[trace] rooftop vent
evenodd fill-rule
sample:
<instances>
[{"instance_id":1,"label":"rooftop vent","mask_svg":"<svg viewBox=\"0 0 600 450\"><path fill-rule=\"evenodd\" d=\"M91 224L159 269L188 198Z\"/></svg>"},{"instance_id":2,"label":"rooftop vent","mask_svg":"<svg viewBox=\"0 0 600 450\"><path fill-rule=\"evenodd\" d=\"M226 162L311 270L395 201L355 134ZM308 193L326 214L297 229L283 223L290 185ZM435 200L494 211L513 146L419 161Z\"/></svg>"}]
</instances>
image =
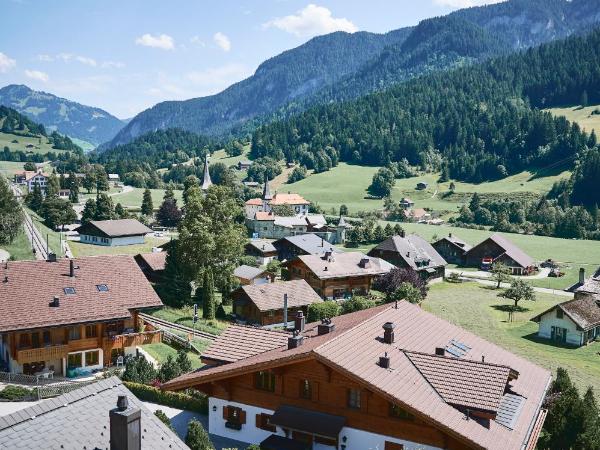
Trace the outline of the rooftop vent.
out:
<instances>
[{"instance_id":1,"label":"rooftop vent","mask_svg":"<svg viewBox=\"0 0 600 450\"><path fill-rule=\"evenodd\" d=\"M387 352L385 352L384 356L380 357L379 360L379 366L385 369L389 369L390 367L390 357L389 357Z\"/></svg>"},{"instance_id":2,"label":"rooftop vent","mask_svg":"<svg viewBox=\"0 0 600 450\"><path fill-rule=\"evenodd\" d=\"M435 355L441 356L445 356L445 354L446 352L444 347L436 347L435 350Z\"/></svg>"},{"instance_id":3,"label":"rooftop vent","mask_svg":"<svg viewBox=\"0 0 600 450\"><path fill-rule=\"evenodd\" d=\"M288 349L293 349L298 347L302 345L304 339L302 335L301 335L299 331L296 330L293 332L293 336L289 337L288 340Z\"/></svg>"},{"instance_id":4,"label":"rooftop vent","mask_svg":"<svg viewBox=\"0 0 600 450\"><path fill-rule=\"evenodd\" d=\"M49 303L49 306L52 307L59 307L60 303L59 297L58 296L54 296L53 300Z\"/></svg>"},{"instance_id":5,"label":"rooftop vent","mask_svg":"<svg viewBox=\"0 0 600 450\"><path fill-rule=\"evenodd\" d=\"M318 336L330 333L334 331L335 327L330 318L325 318L321 320L321 324L318 325Z\"/></svg>"},{"instance_id":6,"label":"rooftop vent","mask_svg":"<svg viewBox=\"0 0 600 450\"><path fill-rule=\"evenodd\" d=\"M370 259L367 257L362 257L359 263L359 267L365 269L370 267Z\"/></svg>"},{"instance_id":7,"label":"rooftop vent","mask_svg":"<svg viewBox=\"0 0 600 450\"><path fill-rule=\"evenodd\" d=\"M299 310L296 315L294 322L294 330L302 332L303 330L304 332L305 324L305 317L302 310Z\"/></svg>"},{"instance_id":8,"label":"rooftop vent","mask_svg":"<svg viewBox=\"0 0 600 450\"><path fill-rule=\"evenodd\" d=\"M383 339L386 344L392 344L394 341L394 332L395 324L392 322L385 322L383 326L384 331L384 335Z\"/></svg>"},{"instance_id":9,"label":"rooftop vent","mask_svg":"<svg viewBox=\"0 0 600 450\"><path fill-rule=\"evenodd\" d=\"M57 257L55 253L50 252L49 254L48 252L47 261L50 262L55 262L57 261Z\"/></svg>"}]
</instances>

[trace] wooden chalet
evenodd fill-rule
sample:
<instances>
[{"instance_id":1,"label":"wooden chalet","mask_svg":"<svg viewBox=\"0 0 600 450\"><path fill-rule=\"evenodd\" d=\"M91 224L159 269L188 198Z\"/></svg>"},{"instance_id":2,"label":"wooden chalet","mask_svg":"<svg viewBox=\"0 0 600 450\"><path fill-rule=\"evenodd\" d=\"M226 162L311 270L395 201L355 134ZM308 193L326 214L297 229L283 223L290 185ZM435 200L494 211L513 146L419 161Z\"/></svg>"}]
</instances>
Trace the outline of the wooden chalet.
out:
<instances>
[{"instance_id":1,"label":"wooden chalet","mask_svg":"<svg viewBox=\"0 0 600 450\"><path fill-rule=\"evenodd\" d=\"M379 258L370 257L360 252L346 252L336 253L329 250L320 255L301 255L285 264L289 271L289 275L292 280L303 279L323 298L329 298L338 299L351 297L355 293L363 295L369 293L374 279L389 272L395 266Z\"/></svg>"},{"instance_id":2,"label":"wooden chalet","mask_svg":"<svg viewBox=\"0 0 600 450\"><path fill-rule=\"evenodd\" d=\"M274 242L273 245L277 251L278 258L280 261L291 260L300 255L322 255L327 251L331 251L334 253L341 253L341 251L323 238L313 233L306 233L282 238Z\"/></svg>"},{"instance_id":3,"label":"wooden chalet","mask_svg":"<svg viewBox=\"0 0 600 450\"><path fill-rule=\"evenodd\" d=\"M150 331L138 332L138 312L143 309L164 306L132 256L97 256L72 259L61 259L54 261L24 261L3 263L1 267L0 301L0 357L5 369L13 373L37 374L51 372L58 375L71 376L88 373L112 364L119 355L134 353L137 345L161 342L161 331Z\"/></svg>"},{"instance_id":4,"label":"wooden chalet","mask_svg":"<svg viewBox=\"0 0 600 450\"><path fill-rule=\"evenodd\" d=\"M450 232L448 235L441 238L432 244L432 246L448 263L455 264L463 264L466 252L470 250L473 247Z\"/></svg>"},{"instance_id":5,"label":"wooden chalet","mask_svg":"<svg viewBox=\"0 0 600 450\"><path fill-rule=\"evenodd\" d=\"M273 281L273 276L269 274L263 269L251 266L246 265L242 265L235 268L233 274L239 281L241 285L259 285L269 283Z\"/></svg>"},{"instance_id":6,"label":"wooden chalet","mask_svg":"<svg viewBox=\"0 0 600 450\"><path fill-rule=\"evenodd\" d=\"M261 329L250 332L244 327L234 327L215 341L206 351L211 366L179 377L164 384L162 389L178 391L194 387L209 396L209 433L258 445L265 449L290 449L349 450L452 449L531 450L535 447L545 416L542 404L552 376L548 371L532 363L424 311L418 306L402 301L395 306L385 305L305 325L302 317L295 322L295 333L287 334Z\"/></svg>"},{"instance_id":7,"label":"wooden chalet","mask_svg":"<svg viewBox=\"0 0 600 450\"><path fill-rule=\"evenodd\" d=\"M264 239L251 239L245 246L245 253L246 255L254 257L259 265L266 265L270 262L277 258L277 250L273 245L272 241Z\"/></svg>"},{"instance_id":8,"label":"wooden chalet","mask_svg":"<svg viewBox=\"0 0 600 450\"><path fill-rule=\"evenodd\" d=\"M513 275L528 275L536 270L536 265L534 260L513 243L499 233L495 233L466 252L464 257L466 266L470 266L479 267L484 270L489 270L494 263L499 262L504 264L510 268Z\"/></svg>"}]
</instances>

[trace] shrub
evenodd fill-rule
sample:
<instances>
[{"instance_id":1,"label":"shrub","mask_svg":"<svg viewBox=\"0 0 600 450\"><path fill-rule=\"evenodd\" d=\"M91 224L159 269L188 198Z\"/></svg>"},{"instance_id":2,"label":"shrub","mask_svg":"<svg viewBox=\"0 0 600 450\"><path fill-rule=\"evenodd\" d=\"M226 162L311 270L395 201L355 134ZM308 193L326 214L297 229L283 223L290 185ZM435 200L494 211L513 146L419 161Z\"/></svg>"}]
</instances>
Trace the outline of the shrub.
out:
<instances>
[{"instance_id":1,"label":"shrub","mask_svg":"<svg viewBox=\"0 0 600 450\"><path fill-rule=\"evenodd\" d=\"M122 377L123 380L129 382L147 384L157 378L157 374L155 369L151 363L147 361L143 355L137 355L139 356L128 357L126 361L126 367Z\"/></svg>"},{"instance_id":2,"label":"shrub","mask_svg":"<svg viewBox=\"0 0 600 450\"><path fill-rule=\"evenodd\" d=\"M339 313L339 307L336 302L330 301L324 301L326 302L310 304L308 308L307 319L308 322L314 322L326 318L336 317Z\"/></svg>"},{"instance_id":3,"label":"shrub","mask_svg":"<svg viewBox=\"0 0 600 450\"><path fill-rule=\"evenodd\" d=\"M208 434L200 422L193 418L188 424L187 434L185 439L185 443L189 446L191 450L214 450L214 446L211 442Z\"/></svg>"},{"instance_id":4,"label":"shrub","mask_svg":"<svg viewBox=\"0 0 600 450\"><path fill-rule=\"evenodd\" d=\"M414 270L402 268L396 268L391 270L386 274L376 280L373 287L377 290L381 291L388 295L396 291L402 283L408 283L410 284L419 290L423 299L426 297L428 289L427 282L422 279Z\"/></svg>"},{"instance_id":5,"label":"shrub","mask_svg":"<svg viewBox=\"0 0 600 450\"><path fill-rule=\"evenodd\" d=\"M124 384L135 396L141 400L175 408L197 412L201 414L208 414L208 401L205 395L197 392L193 396L184 393L165 391L158 388L138 383L124 382Z\"/></svg>"},{"instance_id":6,"label":"shrub","mask_svg":"<svg viewBox=\"0 0 600 450\"><path fill-rule=\"evenodd\" d=\"M447 275L446 280L449 282L455 283L459 283L460 281L460 274L457 272L452 272Z\"/></svg>"},{"instance_id":7,"label":"shrub","mask_svg":"<svg viewBox=\"0 0 600 450\"><path fill-rule=\"evenodd\" d=\"M181 374L181 370L176 360L172 355L168 355L167 358L161 365L157 375L159 380L163 382L169 381L177 377Z\"/></svg>"},{"instance_id":8,"label":"shrub","mask_svg":"<svg viewBox=\"0 0 600 450\"><path fill-rule=\"evenodd\" d=\"M0 398L12 401L22 401L30 399L32 397L33 391L25 387L9 385L3 389L0 393Z\"/></svg>"},{"instance_id":9,"label":"shrub","mask_svg":"<svg viewBox=\"0 0 600 450\"><path fill-rule=\"evenodd\" d=\"M179 368L181 374L187 373L191 371L192 369L192 364L188 355L186 351L182 349L181 348L178 352L176 362Z\"/></svg>"},{"instance_id":10,"label":"shrub","mask_svg":"<svg viewBox=\"0 0 600 450\"><path fill-rule=\"evenodd\" d=\"M377 303L375 301L366 297L358 296L354 296L349 300L345 301L341 304L340 313L345 314L362 310L374 307Z\"/></svg>"},{"instance_id":11,"label":"shrub","mask_svg":"<svg viewBox=\"0 0 600 450\"><path fill-rule=\"evenodd\" d=\"M175 431L172 425L170 420L165 413L161 410L156 410L154 413L156 417L158 417L167 427L173 431Z\"/></svg>"}]
</instances>

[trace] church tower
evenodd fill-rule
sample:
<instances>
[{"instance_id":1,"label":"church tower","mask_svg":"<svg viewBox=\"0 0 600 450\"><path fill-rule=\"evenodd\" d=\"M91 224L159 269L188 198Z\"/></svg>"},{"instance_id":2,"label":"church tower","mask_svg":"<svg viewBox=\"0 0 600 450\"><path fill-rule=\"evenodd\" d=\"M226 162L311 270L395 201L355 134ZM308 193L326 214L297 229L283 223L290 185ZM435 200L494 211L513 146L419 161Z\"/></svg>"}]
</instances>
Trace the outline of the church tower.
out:
<instances>
[{"instance_id":1,"label":"church tower","mask_svg":"<svg viewBox=\"0 0 600 450\"><path fill-rule=\"evenodd\" d=\"M209 168L209 156L207 153L205 160L204 168L203 179L201 186L201 190L205 191L213 184L210 177Z\"/></svg>"}]
</instances>

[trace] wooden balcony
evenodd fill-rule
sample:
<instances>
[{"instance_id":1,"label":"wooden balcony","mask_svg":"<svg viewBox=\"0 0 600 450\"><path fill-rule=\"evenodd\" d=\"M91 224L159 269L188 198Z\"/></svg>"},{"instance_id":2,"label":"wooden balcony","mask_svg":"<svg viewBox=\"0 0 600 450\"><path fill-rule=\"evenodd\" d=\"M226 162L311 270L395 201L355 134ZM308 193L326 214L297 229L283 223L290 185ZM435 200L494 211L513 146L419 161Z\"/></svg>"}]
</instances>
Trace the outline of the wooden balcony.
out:
<instances>
[{"instance_id":1,"label":"wooden balcony","mask_svg":"<svg viewBox=\"0 0 600 450\"><path fill-rule=\"evenodd\" d=\"M45 361L60 359L66 356L69 350L68 345L58 345L32 349L27 349L17 350L16 360L19 364L32 363L32 362Z\"/></svg>"},{"instance_id":2,"label":"wooden balcony","mask_svg":"<svg viewBox=\"0 0 600 450\"><path fill-rule=\"evenodd\" d=\"M156 343L160 343L162 340L162 331L146 331L148 332L126 334L109 337L105 337L103 340L103 347L108 349L129 347Z\"/></svg>"}]
</instances>

